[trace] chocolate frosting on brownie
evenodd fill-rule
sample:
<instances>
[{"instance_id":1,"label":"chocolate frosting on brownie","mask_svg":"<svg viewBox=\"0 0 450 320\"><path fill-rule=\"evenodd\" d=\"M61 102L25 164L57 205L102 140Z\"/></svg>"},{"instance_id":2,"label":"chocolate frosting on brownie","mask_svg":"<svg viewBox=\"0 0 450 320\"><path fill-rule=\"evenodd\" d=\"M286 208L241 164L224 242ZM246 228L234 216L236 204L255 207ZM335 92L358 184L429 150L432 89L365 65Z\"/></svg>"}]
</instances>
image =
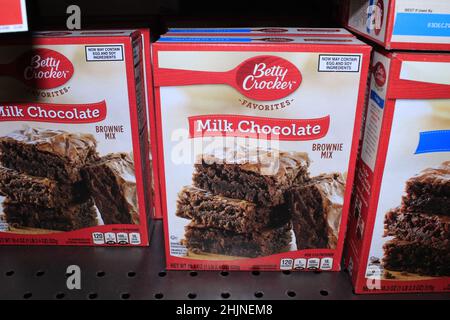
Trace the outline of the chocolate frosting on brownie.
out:
<instances>
[{"instance_id":1,"label":"chocolate frosting on brownie","mask_svg":"<svg viewBox=\"0 0 450 320\"><path fill-rule=\"evenodd\" d=\"M432 168L427 168L417 175L407 181L411 181L436 185L445 185L447 189L445 190L450 190L450 161L447 161L436 167Z\"/></svg>"},{"instance_id":2,"label":"chocolate frosting on brownie","mask_svg":"<svg viewBox=\"0 0 450 320\"><path fill-rule=\"evenodd\" d=\"M125 153L111 153L89 164L84 170L87 175L86 179L90 181L90 189L103 219L106 224L125 223L130 223L139 224L139 218L136 185L135 169L133 160L129 154Z\"/></svg>"},{"instance_id":3,"label":"chocolate frosting on brownie","mask_svg":"<svg viewBox=\"0 0 450 320\"><path fill-rule=\"evenodd\" d=\"M132 213L138 216L137 199L136 184L135 169L133 160L129 153L114 153L106 156L102 159L105 161L105 165L109 167L116 175L117 182L121 187L123 191L123 195L127 202Z\"/></svg>"},{"instance_id":4,"label":"chocolate frosting on brownie","mask_svg":"<svg viewBox=\"0 0 450 320\"><path fill-rule=\"evenodd\" d=\"M339 234L342 212L343 201L345 190L345 181L340 173L334 173L330 174L322 174L312 178L306 183L295 185L287 191L287 205L292 215L293 230L296 236L297 249L329 248L334 249L337 245Z\"/></svg>"},{"instance_id":5,"label":"chocolate frosting on brownie","mask_svg":"<svg viewBox=\"0 0 450 320\"><path fill-rule=\"evenodd\" d=\"M194 186L228 198L241 199L254 203L261 207L274 207L285 203L285 191L295 183L302 183L309 180L308 166L310 161L306 153L300 152L281 152L277 150L260 148L250 149L243 147L231 148L218 148L210 152L197 157L193 177Z\"/></svg>"},{"instance_id":6,"label":"chocolate frosting on brownie","mask_svg":"<svg viewBox=\"0 0 450 320\"><path fill-rule=\"evenodd\" d=\"M431 214L450 215L450 161L447 161L436 167L426 169L417 175L409 179L406 183L406 194L403 198L402 206L405 211L411 211Z\"/></svg>"},{"instance_id":7,"label":"chocolate frosting on brownie","mask_svg":"<svg viewBox=\"0 0 450 320\"><path fill-rule=\"evenodd\" d=\"M119 181L122 185L126 185L132 187L130 188L135 188L136 181L135 174L135 169L133 160L129 153L111 153L101 158L101 162L100 160L99 163L107 166L119 177Z\"/></svg>"},{"instance_id":8,"label":"chocolate frosting on brownie","mask_svg":"<svg viewBox=\"0 0 450 320\"><path fill-rule=\"evenodd\" d=\"M307 153L301 152L283 152L273 149L266 149L258 148L250 149L244 146L240 146L235 148L216 148L213 153L198 155L196 163L201 163L203 161L208 164L238 164L242 170L254 172L266 176L276 176L281 179L284 177L295 177L300 169L309 166L310 161Z\"/></svg>"},{"instance_id":9,"label":"chocolate frosting on brownie","mask_svg":"<svg viewBox=\"0 0 450 320\"><path fill-rule=\"evenodd\" d=\"M96 141L93 135L81 133L71 133L61 130L34 128L29 127L22 130L18 130L4 136L0 137L0 141L5 141L12 140L16 142L33 145L40 151L50 153L62 157L70 159L74 162L84 162L88 156L95 153L96 145Z\"/></svg>"},{"instance_id":10,"label":"chocolate frosting on brownie","mask_svg":"<svg viewBox=\"0 0 450 320\"><path fill-rule=\"evenodd\" d=\"M343 176L337 172L332 174L322 174L312 179L312 183L315 183L317 189L322 193L323 205L328 227L328 231L329 247L336 247L339 234L345 191L345 182Z\"/></svg>"}]
</instances>

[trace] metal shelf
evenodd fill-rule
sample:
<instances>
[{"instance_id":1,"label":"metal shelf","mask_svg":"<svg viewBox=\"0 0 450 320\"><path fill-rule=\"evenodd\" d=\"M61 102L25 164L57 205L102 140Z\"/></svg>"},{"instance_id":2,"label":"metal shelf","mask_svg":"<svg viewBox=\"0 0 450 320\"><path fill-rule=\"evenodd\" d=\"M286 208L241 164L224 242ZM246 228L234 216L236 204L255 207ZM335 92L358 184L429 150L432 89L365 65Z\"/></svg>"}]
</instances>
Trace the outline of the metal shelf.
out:
<instances>
[{"instance_id":1,"label":"metal shelf","mask_svg":"<svg viewBox=\"0 0 450 320\"><path fill-rule=\"evenodd\" d=\"M265 272L255 273L250 272L182 271L164 271L164 243L162 233L162 225L160 221L155 223L151 248L53 247L0 247L0 299L188 299L221 299L225 300L242 299L263 300L338 299L450 299L450 294L369 295L353 295L348 275L344 272L336 273ZM81 269L81 290L68 290L66 286L66 270L69 265L78 265Z\"/></svg>"}]
</instances>

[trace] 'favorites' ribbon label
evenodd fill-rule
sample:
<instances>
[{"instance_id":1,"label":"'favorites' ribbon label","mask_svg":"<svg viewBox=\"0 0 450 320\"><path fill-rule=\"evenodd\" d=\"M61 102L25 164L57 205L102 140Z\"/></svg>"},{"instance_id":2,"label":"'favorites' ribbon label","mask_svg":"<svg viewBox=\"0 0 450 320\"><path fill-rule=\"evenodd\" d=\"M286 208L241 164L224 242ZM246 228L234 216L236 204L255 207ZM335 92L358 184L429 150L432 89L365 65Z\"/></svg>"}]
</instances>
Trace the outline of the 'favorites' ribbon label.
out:
<instances>
[{"instance_id":1,"label":"'favorites' ribbon label","mask_svg":"<svg viewBox=\"0 0 450 320\"><path fill-rule=\"evenodd\" d=\"M450 130L439 130L433 131L420 132L419 143L416 150L415 154L431 153L438 152L450 152Z\"/></svg>"},{"instance_id":2,"label":"'favorites' ribbon label","mask_svg":"<svg viewBox=\"0 0 450 320\"><path fill-rule=\"evenodd\" d=\"M89 104L54 104L42 103L0 104L0 121L28 121L41 122L64 123L92 123L99 122L105 119L107 114L106 103L107 102L103 101L102 102Z\"/></svg>"},{"instance_id":3,"label":"'favorites' ribbon label","mask_svg":"<svg viewBox=\"0 0 450 320\"><path fill-rule=\"evenodd\" d=\"M329 116L313 119L282 119L244 116L222 115L203 115L197 116L189 117L189 130L191 138L202 137L226 136L235 137L242 137L272 140L301 141L319 139L327 135L329 128L330 120Z\"/></svg>"}]
</instances>

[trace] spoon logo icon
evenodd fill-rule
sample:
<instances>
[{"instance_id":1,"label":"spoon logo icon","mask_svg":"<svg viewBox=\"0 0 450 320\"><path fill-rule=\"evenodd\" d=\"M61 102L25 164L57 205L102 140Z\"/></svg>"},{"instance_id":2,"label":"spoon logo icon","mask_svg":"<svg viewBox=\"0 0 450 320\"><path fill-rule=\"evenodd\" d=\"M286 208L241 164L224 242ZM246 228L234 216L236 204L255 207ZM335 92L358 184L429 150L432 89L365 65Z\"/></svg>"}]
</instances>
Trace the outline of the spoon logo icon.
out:
<instances>
[{"instance_id":1,"label":"spoon logo icon","mask_svg":"<svg viewBox=\"0 0 450 320\"><path fill-rule=\"evenodd\" d=\"M155 76L155 87L190 85L215 84L225 84L232 87L246 97L253 100L260 101L272 101L282 99L288 96L298 89L302 81L302 75L299 69L292 63L287 60L277 56L265 55L262 55L247 59L232 69L227 71L201 71L159 68Z\"/></svg>"}]
</instances>

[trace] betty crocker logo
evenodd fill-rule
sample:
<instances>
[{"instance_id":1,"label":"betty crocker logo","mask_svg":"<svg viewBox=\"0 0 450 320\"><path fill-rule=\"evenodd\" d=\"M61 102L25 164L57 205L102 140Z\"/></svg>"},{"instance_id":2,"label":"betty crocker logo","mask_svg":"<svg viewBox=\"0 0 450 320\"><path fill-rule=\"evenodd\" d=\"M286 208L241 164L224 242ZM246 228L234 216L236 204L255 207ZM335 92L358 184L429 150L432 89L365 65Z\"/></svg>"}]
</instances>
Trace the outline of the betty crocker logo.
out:
<instances>
[{"instance_id":1,"label":"betty crocker logo","mask_svg":"<svg viewBox=\"0 0 450 320\"><path fill-rule=\"evenodd\" d=\"M386 70L382 63L381 62L377 62L374 68L373 74L376 85L380 88L384 87L384 86L386 83L387 77Z\"/></svg>"},{"instance_id":2,"label":"betty crocker logo","mask_svg":"<svg viewBox=\"0 0 450 320\"><path fill-rule=\"evenodd\" d=\"M377 7L378 9L376 13L376 22L377 22L375 26L375 34L378 36L380 33L382 29L383 24L384 8L384 4L383 0L378 0L377 3Z\"/></svg>"},{"instance_id":3,"label":"betty crocker logo","mask_svg":"<svg viewBox=\"0 0 450 320\"><path fill-rule=\"evenodd\" d=\"M239 67L236 73L236 83L242 93L248 98L257 100L266 101L281 99L291 94L300 86L302 79L301 73L295 65L288 61L282 58L273 56L260 56L250 59L242 63Z\"/></svg>"},{"instance_id":4,"label":"betty crocker logo","mask_svg":"<svg viewBox=\"0 0 450 320\"><path fill-rule=\"evenodd\" d=\"M298 89L302 81L302 75L298 68L290 62L280 57L265 55L250 58L242 62L234 68L226 71L200 71L159 68L155 75L155 87L190 85L225 84L232 87L248 99L259 101L271 101L283 99L291 94Z\"/></svg>"},{"instance_id":5,"label":"betty crocker logo","mask_svg":"<svg viewBox=\"0 0 450 320\"><path fill-rule=\"evenodd\" d=\"M14 77L21 81L28 86L37 89L45 90L59 87L67 83L72 78L74 70L73 64L63 55L58 52L49 49L39 48L27 52L10 64L1 67L5 71L0 73L0 76L3 75Z\"/></svg>"},{"instance_id":6,"label":"betty crocker logo","mask_svg":"<svg viewBox=\"0 0 450 320\"><path fill-rule=\"evenodd\" d=\"M371 0L371 3L367 9L367 31L369 34L373 31L377 37L379 35L382 29L384 20L384 1L382 0Z\"/></svg>"}]
</instances>

